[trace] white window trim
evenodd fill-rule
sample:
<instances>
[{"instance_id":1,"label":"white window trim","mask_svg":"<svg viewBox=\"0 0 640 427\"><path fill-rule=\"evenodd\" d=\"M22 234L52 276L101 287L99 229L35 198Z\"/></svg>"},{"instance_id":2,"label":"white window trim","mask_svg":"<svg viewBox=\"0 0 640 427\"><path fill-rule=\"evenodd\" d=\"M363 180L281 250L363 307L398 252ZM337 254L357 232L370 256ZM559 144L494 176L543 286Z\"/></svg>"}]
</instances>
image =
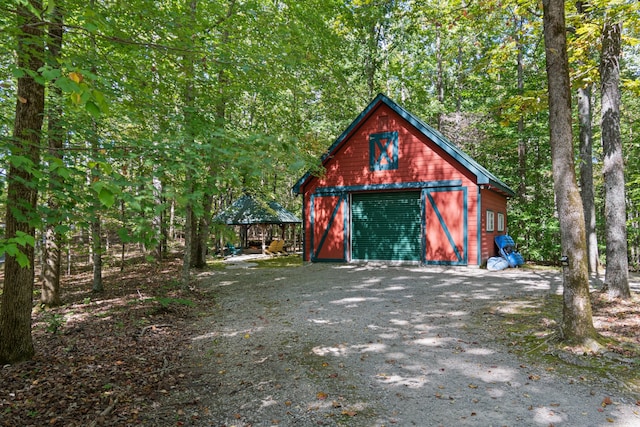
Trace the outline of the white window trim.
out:
<instances>
[{"instance_id":1,"label":"white window trim","mask_svg":"<svg viewBox=\"0 0 640 427\"><path fill-rule=\"evenodd\" d=\"M493 232L495 229L495 218L494 211L490 210L486 210L486 231L489 232Z\"/></svg>"},{"instance_id":2,"label":"white window trim","mask_svg":"<svg viewBox=\"0 0 640 427\"><path fill-rule=\"evenodd\" d=\"M497 231L500 232L504 232L505 230L505 217L504 213L500 212L498 212L497 215Z\"/></svg>"}]
</instances>

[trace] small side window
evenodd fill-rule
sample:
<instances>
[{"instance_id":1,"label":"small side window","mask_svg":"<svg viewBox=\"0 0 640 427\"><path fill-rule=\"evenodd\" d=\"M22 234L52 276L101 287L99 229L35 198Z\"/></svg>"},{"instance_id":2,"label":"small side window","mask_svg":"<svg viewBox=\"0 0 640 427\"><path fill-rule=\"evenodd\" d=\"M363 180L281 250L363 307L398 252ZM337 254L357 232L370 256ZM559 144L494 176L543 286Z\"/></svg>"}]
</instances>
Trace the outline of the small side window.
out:
<instances>
[{"instance_id":1,"label":"small side window","mask_svg":"<svg viewBox=\"0 0 640 427\"><path fill-rule=\"evenodd\" d=\"M505 230L505 218L504 213L497 213L497 231L500 232L504 232Z\"/></svg>"},{"instance_id":2,"label":"small side window","mask_svg":"<svg viewBox=\"0 0 640 427\"><path fill-rule=\"evenodd\" d=\"M494 212L490 210L486 210L486 231L489 232L493 232L495 227L494 222Z\"/></svg>"}]
</instances>

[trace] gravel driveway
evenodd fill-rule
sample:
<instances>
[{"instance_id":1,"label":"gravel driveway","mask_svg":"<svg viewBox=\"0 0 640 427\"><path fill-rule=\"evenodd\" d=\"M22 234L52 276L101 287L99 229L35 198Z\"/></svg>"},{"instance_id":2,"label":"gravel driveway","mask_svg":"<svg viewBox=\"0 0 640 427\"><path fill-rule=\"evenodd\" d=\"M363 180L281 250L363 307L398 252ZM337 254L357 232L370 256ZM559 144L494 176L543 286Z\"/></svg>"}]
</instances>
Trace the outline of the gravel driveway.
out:
<instances>
[{"instance_id":1,"label":"gravel driveway","mask_svg":"<svg viewBox=\"0 0 640 427\"><path fill-rule=\"evenodd\" d=\"M218 308L197 326L202 333L194 337L191 362L199 375L184 399L191 399L192 425L223 426L569 426L640 426L640 411L635 397L608 390L600 383L561 376L536 363L524 362L509 352L503 341L495 340L484 322L499 322L498 315L482 316L499 305L527 303L527 298L561 292L561 275L552 271L510 270L495 272L473 268L455 268L336 264L310 264L295 268L279 269L228 268L206 280L215 290ZM604 398L610 398L613 404L602 406Z\"/></svg>"}]
</instances>

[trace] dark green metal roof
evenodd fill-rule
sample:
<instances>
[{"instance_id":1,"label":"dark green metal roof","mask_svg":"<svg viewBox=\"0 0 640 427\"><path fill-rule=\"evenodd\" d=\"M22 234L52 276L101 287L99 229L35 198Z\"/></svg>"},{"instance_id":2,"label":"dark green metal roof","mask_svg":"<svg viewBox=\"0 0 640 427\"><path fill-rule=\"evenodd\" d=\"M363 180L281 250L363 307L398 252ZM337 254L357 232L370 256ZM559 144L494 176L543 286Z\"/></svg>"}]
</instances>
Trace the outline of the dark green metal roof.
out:
<instances>
[{"instance_id":1,"label":"dark green metal roof","mask_svg":"<svg viewBox=\"0 0 640 427\"><path fill-rule=\"evenodd\" d=\"M477 185L488 185L512 198L516 193L506 184L458 148L438 131L423 122L383 94L379 94L337 139L323 156L321 160L323 164L331 158L332 156L362 122L363 123L371 111L380 103L384 103L451 156L474 175L476 175ZM294 186L292 190L296 193L300 194L301 188L312 176L308 171Z\"/></svg>"},{"instance_id":2,"label":"dark green metal roof","mask_svg":"<svg viewBox=\"0 0 640 427\"><path fill-rule=\"evenodd\" d=\"M249 195L244 195L222 212L217 215L213 218L214 222L220 222L229 225L275 224L280 224L301 223L302 221L275 201L266 201L255 198Z\"/></svg>"}]
</instances>

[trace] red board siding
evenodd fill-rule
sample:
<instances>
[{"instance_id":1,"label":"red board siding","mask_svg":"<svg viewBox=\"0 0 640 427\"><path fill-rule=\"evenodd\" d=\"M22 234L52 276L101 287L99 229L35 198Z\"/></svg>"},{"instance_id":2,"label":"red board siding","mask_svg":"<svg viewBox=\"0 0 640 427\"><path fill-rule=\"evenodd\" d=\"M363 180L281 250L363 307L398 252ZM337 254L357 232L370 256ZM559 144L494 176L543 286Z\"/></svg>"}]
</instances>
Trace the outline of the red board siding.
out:
<instances>
[{"instance_id":1,"label":"red board siding","mask_svg":"<svg viewBox=\"0 0 640 427\"><path fill-rule=\"evenodd\" d=\"M467 229L466 212L461 208L466 205L465 192L460 190L449 190L445 191L426 191L425 204L426 260L427 263L443 263L466 264L467 251Z\"/></svg>"},{"instance_id":2,"label":"red board siding","mask_svg":"<svg viewBox=\"0 0 640 427\"><path fill-rule=\"evenodd\" d=\"M475 185L472 175L452 158L391 110L386 105L382 105L371 113L370 117L360 127L356 128L350 137L342 146L325 164L326 170L324 177L318 180L318 186L360 185L423 181L438 181L456 179L464 179L463 185ZM398 131L399 135L398 169L394 170L372 171L369 166L369 138L370 134L384 131ZM388 119L386 128L381 128L376 117L386 115Z\"/></svg>"},{"instance_id":3,"label":"red board siding","mask_svg":"<svg viewBox=\"0 0 640 427\"><path fill-rule=\"evenodd\" d=\"M507 222L506 211L506 200L494 192L487 190L481 190L481 199L482 203L481 218L481 227L480 231L482 260L485 261L490 257L497 256L498 254L494 239L498 235L507 234L506 227ZM487 210L494 212L494 232L487 231ZM505 230L501 231L498 230L498 213L504 214Z\"/></svg>"},{"instance_id":4,"label":"red board siding","mask_svg":"<svg viewBox=\"0 0 640 427\"><path fill-rule=\"evenodd\" d=\"M313 197L312 209L313 229L312 251L314 260L345 260L345 248L346 243L345 234L346 204L343 198L338 196Z\"/></svg>"},{"instance_id":5,"label":"red board siding","mask_svg":"<svg viewBox=\"0 0 640 427\"><path fill-rule=\"evenodd\" d=\"M346 217L348 226L348 209L346 205L335 210L341 196L316 195L316 189L357 187L362 189L372 185L402 185L406 183L446 183L457 182L459 186L449 187L456 190L448 196L433 190L438 206L442 204L450 236L447 236L442 226L425 220L425 260L439 259L443 262L454 262L460 254L470 265L478 265L496 252L493 239L498 232L486 233L486 209L504 213L506 227L506 198L490 190L482 190L481 212L478 211L479 191L475 175L386 105L380 104L370 112L351 132L324 162L325 173L322 177L310 179L301 190L304 198L305 226L305 260L309 261L312 257L319 260L349 259L349 230L344 228ZM370 170L370 134L398 131L398 168L390 170ZM458 247L464 228L464 221L455 219L463 212L462 189L466 189L466 249ZM434 214L433 209L426 201L424 206L426 218ZM458 255L449 243L451 237L456 243ZM309 222L313 216L313 231Z\"/></svg>"}]
</instances>

